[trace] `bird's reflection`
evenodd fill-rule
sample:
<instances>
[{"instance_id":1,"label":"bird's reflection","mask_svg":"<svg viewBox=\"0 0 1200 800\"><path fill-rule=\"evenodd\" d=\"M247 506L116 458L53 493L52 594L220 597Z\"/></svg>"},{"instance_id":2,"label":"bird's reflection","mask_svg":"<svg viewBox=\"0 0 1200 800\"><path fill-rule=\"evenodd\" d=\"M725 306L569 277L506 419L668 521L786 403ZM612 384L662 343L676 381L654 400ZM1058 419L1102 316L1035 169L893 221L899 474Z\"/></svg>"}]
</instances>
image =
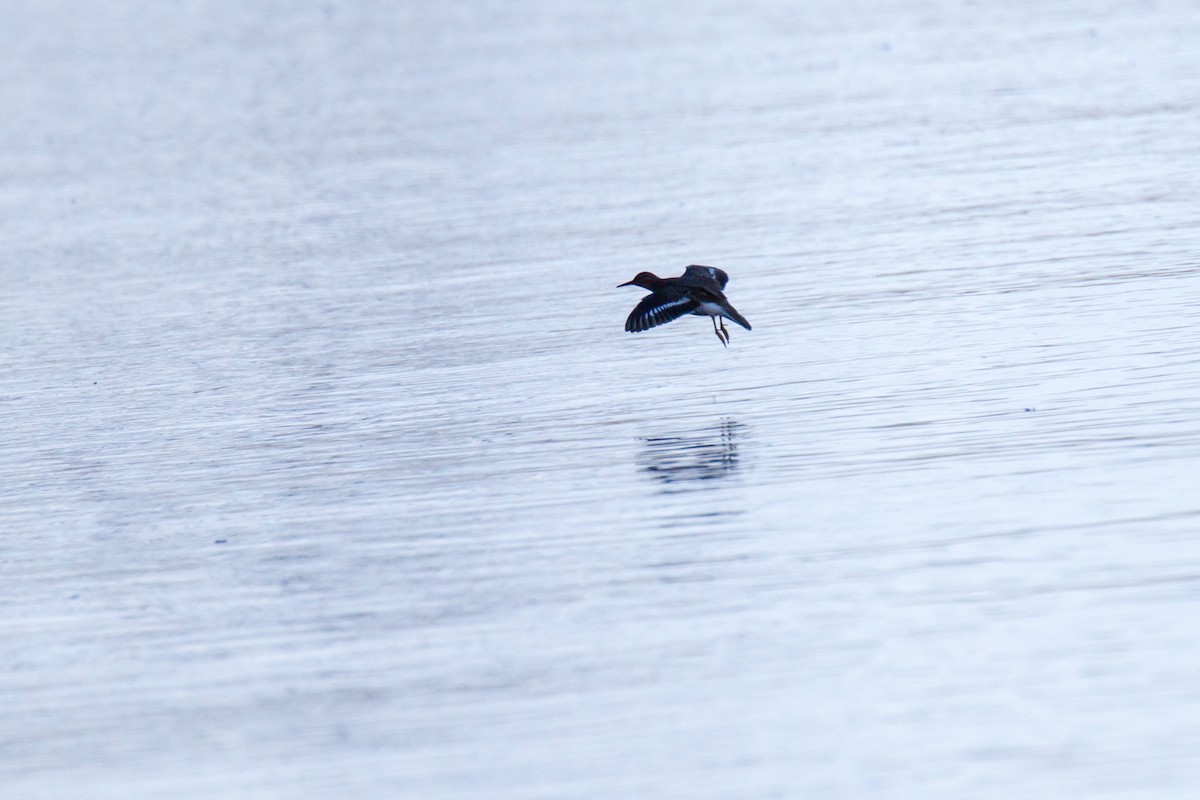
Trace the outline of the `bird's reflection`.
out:
<instances>
[{"instance_id":1,"label":"bird's reflection","mask_svg":"<svg viewBox=\"0 0 1200 800\"><path fill-rule=\"evenodd\" d=\"M690 484L723 478L737 470L739 462L738 439L743 427L739 422L726 418L715 425L687 435L656 436L642 438L646 446L640 461L641 471L663 486L664 491L682 490Z\"/></svg>"}]
</instances>

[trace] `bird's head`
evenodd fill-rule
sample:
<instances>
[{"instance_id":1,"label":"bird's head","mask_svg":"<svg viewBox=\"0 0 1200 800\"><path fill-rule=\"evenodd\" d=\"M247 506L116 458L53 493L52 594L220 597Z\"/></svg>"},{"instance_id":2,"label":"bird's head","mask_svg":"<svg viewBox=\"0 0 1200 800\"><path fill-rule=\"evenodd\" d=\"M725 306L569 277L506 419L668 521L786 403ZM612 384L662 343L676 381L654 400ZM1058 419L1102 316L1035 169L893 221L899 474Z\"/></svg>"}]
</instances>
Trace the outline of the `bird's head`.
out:
<instances>
[{"instance_id":1,"label":"bird's head","mask_svg":"<svg viewBox=\"0 0 1200 800\"><path fill-rule=\"evenodd\" d=\"M650 272L641 272L631 280L618 286L617 288L632 285L653 291L654 289L662 280Z\"/></svg>"}]
</instances>

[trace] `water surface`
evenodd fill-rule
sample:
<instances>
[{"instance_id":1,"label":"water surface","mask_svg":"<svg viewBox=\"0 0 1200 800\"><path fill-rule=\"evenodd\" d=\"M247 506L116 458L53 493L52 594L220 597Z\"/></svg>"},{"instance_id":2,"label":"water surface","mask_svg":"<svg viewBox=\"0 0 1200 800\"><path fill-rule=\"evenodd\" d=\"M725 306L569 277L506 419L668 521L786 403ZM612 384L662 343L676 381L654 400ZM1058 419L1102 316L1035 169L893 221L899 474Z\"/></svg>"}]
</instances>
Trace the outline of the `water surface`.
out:
<instances>
[{"instance_id":1,"label":"water surface","mask_svg":"<svg viewBox=\"0 0 1200 800\"><path fill-rule=\"evenodd\" d=\"M5 291L1 293L0 616L0 769L5 797L789 798L794 797L1193 797L1200 786L1198 664L1200 389L1196 161L1200 111L1200 16L1190 4L713 3L342 6L196 4L179 10L130 0L81 13L64 3L17 7L0 33L0 193ZM754 325L722 349L703 318L632 336L620 330L639 293L614 287L644 268L669 275L696 261L726 268L731 299Z\"/></svg>"}]
</instances>

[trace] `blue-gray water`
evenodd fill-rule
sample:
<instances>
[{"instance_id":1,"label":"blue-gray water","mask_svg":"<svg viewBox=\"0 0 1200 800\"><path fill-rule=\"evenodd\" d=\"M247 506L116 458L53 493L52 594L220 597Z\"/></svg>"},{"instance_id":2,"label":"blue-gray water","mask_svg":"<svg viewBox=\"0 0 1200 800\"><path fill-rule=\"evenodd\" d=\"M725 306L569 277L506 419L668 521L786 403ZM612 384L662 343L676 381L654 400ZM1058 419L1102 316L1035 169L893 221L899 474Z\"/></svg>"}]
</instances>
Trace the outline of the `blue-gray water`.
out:
<instances>
[{"instance_id":1,"label":"blue-gray water","mask_svg":"<svg viewBox=\"0 0 1200 800\"><path fill-rule=\"evenodd\" d=\"M1200 491L1200 146L1200 11L1194 3L770 3L129 3L11 3L0 30L0 423L0 792L6 798L402 798L1195 797L1200 788ZM634 337L620 329L640 292L613 288L643 268L671 275L693 261L725 267L732 301L755 324L723 350L705 319L688 318Z\"/></svg>"}]
</instances>

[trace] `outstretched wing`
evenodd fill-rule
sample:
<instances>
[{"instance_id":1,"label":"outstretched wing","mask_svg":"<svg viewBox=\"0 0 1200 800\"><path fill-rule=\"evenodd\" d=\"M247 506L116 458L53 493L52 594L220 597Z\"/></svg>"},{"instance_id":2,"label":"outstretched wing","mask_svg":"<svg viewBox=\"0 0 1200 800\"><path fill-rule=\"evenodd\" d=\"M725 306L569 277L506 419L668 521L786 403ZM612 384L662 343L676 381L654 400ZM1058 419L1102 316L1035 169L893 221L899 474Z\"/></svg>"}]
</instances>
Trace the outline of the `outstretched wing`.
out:
<instances>
[{"instance_id":1,"label":"outstretched wing","mask_svg":"<svg viewBox=\"0 0 1200 800\"><path fill-rule=\"evenodd\" d=\"M625 330L631 332L639 332L674 320L695 310L698 306L697 302L686 296L674 297L653 293L643 298L630 314L625 324Z\"/></svg>"},{"instance_id":2,"label":"outstretched wing","mask_svg":"<svg viewBox=\"0 0 1200 800\"><path fill-rule=\"evenodd\" d=\"M722 270L715 267L699 265L691 265L686 268L685 272L681 278L686 284L703 288L711 288L715 285L717 292L722 292L728 281L728 275Z\"/></svg>"}]
</instances>

